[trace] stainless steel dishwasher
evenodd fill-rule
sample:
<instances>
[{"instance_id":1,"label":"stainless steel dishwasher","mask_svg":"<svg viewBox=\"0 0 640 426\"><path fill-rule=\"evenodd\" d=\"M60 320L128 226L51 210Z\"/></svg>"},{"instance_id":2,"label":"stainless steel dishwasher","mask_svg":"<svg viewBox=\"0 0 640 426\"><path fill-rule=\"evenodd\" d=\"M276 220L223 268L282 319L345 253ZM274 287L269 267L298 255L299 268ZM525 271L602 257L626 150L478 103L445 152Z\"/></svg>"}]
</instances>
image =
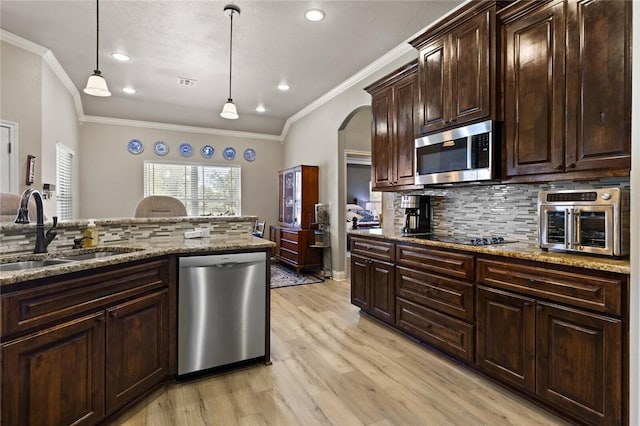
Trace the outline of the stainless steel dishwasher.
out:
<instances>
[{"instance_id":1,"label":"stainless steel dishwasher","mask_svg":"<svg viewBox=\"0 0 640 426\"><path fill-rule=\"evenodd\" d=\"M179 258L178 347L178 374L183 375L199 371L265 356L266 296L266 252L261 252L183 257Z\"/></svg>"}]
</instances>

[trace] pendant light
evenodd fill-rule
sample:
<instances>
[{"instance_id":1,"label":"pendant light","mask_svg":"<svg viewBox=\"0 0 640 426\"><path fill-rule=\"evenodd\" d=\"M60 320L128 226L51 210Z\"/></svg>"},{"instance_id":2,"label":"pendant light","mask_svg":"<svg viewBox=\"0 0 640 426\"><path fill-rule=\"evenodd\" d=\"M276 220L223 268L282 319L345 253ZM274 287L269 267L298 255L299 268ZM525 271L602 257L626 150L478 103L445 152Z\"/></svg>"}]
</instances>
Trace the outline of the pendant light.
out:
<instances>
[{"instance_id":1,"label":"pendant light","mask_svg":"<svg viewBox=\"0 0 640 426\"><path fill-rule=\"evenodd\" d=\"M108 89L106 80L102 77L99 67L99 0L96 0L96 68L93 73L89 78L86 86L84 90L85 93L93 96L104 97L112 96Z\"/></svg>"},{"instance_id":2,"label":"pendant light","mask_svg":"<svg viewBox=\"0 0 640 426\"><path fill-rule=\"evenodd\" d=\"M229 95L227 101L224 106L220 116L226 119L238 119L239 117L236 107L232 99L231 94L232 70L232 46L233 24L233 17L234 13L240 14L240 9L237 5L229 4L224 7L224 12L229 14L231 22L230 38L229 71Z\"/></svg>"}]
</instances>

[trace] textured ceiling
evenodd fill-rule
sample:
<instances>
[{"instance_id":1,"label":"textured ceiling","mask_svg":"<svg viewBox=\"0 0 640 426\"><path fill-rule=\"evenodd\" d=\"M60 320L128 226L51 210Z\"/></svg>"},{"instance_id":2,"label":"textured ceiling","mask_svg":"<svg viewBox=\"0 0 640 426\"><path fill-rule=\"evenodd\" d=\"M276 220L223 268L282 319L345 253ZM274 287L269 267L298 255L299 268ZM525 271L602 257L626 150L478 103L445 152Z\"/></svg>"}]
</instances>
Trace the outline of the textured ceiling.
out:
<instances>
[{"instance_id":1,"label":"textured ceiling","mask_svg":"<svg viewBox=\"0 0 640 426\"><path fill-rule=\"evenodd\" d=\"M113 95L108 98L95 98L81 92L95 66L95 0L63 1L1 0L0 5L0 27L51 50L80 92L85 115L148 121L279 135L287 119L460 4L456 1L236 1L242 14L234 16L232 96L238 108L240 119L231 121L220 118L219 113L227 97L229 57L229 18L222 12L226 2L210 1L104 0L100 2L100 67ZM306 21L302 14L311 7L321 7L326 13L325 21L316 23ZM195 88L182 87L177 84L178 76L198 80ZM118 62L109 55L116 51L127 53L133 58L127 63ZM276 86L284 80L292 87L289 92L279 92ZM124 86L133 86L138 93L129 96L121 91ZM267 110L263 114L255 111L257 104L263 104Z\"/></svg>"}]
</instances>

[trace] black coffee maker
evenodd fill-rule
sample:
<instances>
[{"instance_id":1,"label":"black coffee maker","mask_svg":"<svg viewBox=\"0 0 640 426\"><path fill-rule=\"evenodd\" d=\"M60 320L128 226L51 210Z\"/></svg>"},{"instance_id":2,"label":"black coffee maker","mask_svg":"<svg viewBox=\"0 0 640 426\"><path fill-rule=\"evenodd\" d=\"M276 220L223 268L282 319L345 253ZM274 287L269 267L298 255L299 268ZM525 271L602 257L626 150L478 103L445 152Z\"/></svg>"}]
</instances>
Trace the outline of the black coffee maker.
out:
<instances>
[{"instance_id":1,"label":"black coffee maker","mask_svg":"<svg viewBox=\"0 0 640 426\"><path fill-rule=\"evenodd\" d=\"M405 210L404 219L404 225L402 228L402 234L422 234L430 232L430 197L422 195L403 195L401 199L400 207Z\"/></svg>"}]
</instances>

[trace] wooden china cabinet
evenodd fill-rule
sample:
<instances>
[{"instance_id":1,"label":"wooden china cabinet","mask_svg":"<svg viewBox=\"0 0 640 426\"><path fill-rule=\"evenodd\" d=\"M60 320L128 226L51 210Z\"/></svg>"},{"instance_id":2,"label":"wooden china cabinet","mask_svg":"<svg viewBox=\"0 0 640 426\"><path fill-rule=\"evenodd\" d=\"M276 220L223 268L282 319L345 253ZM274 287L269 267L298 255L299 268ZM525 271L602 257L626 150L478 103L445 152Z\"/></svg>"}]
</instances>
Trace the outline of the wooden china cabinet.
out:
<instances>
[{"instance_id":1,"label":"wooden china cabinet","mask_svg":"<svg viewBox=\"0 0 640 426\"><path fill-rule=\"evenodd\" d=\"M318 201L318 166L300 165L278 172L279 186L279 226L270 226L270 240L277 243L273 253L278 260L295 268L298 274L303 268L322 266L322 249L315 247L315 235L311 225L314 220L314 208Z\"/></svg>"}]
</instances>

